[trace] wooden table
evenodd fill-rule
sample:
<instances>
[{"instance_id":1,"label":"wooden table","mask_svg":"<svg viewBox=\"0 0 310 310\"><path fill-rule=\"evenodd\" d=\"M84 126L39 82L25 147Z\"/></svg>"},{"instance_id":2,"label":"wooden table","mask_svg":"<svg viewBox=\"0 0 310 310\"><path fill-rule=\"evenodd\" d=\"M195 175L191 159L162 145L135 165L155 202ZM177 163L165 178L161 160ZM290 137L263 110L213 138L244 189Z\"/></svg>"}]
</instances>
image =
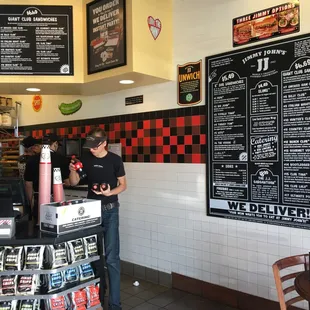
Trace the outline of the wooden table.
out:
<instances>
[{"instance_id":1,"label":"wooden table","mask_svg":"<svg viewBox=\"0 0 310 310\"><path fill-rule=\"evenodd\" d=\"M305 272L301 272L295 279L294 284L296 290L299 295L309 302L309 308L310 306L310 282L309 271L303 271Z\"/></svg>"}]
</instances>

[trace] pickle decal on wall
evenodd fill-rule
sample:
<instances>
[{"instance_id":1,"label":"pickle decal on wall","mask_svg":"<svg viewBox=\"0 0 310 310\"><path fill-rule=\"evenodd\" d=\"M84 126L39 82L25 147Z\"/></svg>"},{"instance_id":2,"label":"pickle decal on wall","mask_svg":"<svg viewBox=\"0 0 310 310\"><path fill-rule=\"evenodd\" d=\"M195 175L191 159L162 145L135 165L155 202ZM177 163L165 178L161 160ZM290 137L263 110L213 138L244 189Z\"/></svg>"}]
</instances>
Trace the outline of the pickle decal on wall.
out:
<instances>
[{"instance_id":1,"label":"pickle decal on wall","mask_svg":"<svg viewBox=\"0 0 310 310\"><path fill-rule=\"evenodd\" d=\"M162 26L162 21L161 23L160 19L155 19L151 16L149 16L147 20L149 28L150 31L154 39L155 40L156 40L161 32Z\"/></svg>"},{"instance_id":2,"label":"pickle decal on wall","mask_svg":"<svg viewBox=\"0 0 310 310\"><path fill-rule=\"evenodd\" d=\"M75 113L81 109L82 105L82 101L79 99L71 103L61 103L58 107L59 111L60 109L61 114L66 115L70 115Z\"/></svg>"}]
</instances>

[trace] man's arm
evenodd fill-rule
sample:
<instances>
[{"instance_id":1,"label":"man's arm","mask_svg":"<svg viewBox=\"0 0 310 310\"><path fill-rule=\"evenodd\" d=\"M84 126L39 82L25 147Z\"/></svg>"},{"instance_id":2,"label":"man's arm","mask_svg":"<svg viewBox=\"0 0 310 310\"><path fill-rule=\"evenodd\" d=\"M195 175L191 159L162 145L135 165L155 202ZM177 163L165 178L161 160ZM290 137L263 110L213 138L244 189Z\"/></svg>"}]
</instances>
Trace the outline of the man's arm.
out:
<instances>
[{"instance_id":1,"label":"man's arm","mask_svg":"<svg viewBox=\"0 0 310 310\"><path fill-rule=\"evenodd\" d=\"M73 164L71 162L69 167L70 171L69 177L68 181L69 179L69 184L70 186L74 186L78 185L79 181L80 183L80 178L78 173L76 172Z\"/></svg>"},{"instance_id":2,"label":"man's arm","mask_svg":"<svg viewBox=\"0 0 310 310\"><path fill-rule=\"evenodd\" d=\"M65 186L70 186L71 184L69 178L68 178L63 181L63 182Z\"/></svg>"},{"instance_id":3,"label":"man's arm","mask_svg":"<svg viewBox=\"0 0 310 310\"><path fill-rule=\"evenodd\" d=\"M127 189L127 185L126 176L121 176L123 177L118 177L118 183L119 183L117 187L111 190L110 189L109 196L116 195L117 195L121 193Z\"/></svg>"}]
</instances>

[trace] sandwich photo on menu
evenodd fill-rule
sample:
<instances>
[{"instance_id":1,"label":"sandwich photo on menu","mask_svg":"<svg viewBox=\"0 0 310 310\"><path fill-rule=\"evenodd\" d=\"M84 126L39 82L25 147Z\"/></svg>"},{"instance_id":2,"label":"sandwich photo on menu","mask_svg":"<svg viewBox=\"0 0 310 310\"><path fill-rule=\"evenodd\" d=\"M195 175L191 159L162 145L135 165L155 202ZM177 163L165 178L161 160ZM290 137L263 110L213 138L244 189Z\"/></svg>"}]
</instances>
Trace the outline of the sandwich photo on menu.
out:
<instances>
[{"instance_id":1,"label":"sandwich photo on menu","mask_svg":"<svg viewBox=\"0 0 310 310\"><path fill-rule=\"evenodd\" d=\"M234 42L241 44L248 42L251 39L252 35L252 26L251 22L245 22L234 26Z\"/></svg>"},{"instance_id":2,"label":"sandwich photo on menu","mask_svg":"<svg viewBox=\"0 0 310 310\"><path fill-rule=\"evenodd\" d=\"M275 33L278 32L278 25L277 16L275 15L270 15L270 16L256 20L253 23L253 37L257 37L264 38L271 36Z\"/></svg>"},{"instance_id":3,"label":"sandwich photo on menu","mask_svg":"<svg viewBox=\"0 0 310 310\"><path fill-rule=\"evenodd\" d=\"M294 31L299 25L299 8L292 8L294 9L287 10L279 13L278 18L279 31L282 33L285 33Z\"/></svg>"}]
</instances>

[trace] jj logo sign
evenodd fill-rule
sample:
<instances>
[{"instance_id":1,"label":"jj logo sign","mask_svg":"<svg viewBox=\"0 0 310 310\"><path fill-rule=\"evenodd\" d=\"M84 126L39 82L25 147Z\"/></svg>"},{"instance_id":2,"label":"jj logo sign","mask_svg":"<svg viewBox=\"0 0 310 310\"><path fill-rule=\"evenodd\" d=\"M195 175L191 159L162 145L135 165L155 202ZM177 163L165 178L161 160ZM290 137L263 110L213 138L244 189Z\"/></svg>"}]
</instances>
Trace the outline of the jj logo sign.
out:
<instances>
[{"instance_id":1,"label":"jj logo sign","mask_svg":"<svg viewBox=\"0 0 310 310\"><path fill-rule=\"evenodd\" d=\"M269 69L269 57L264 57L266 58L261 58L257 60L258 64L257 72L266 71Z\"/></svg>"}]
</instances>

